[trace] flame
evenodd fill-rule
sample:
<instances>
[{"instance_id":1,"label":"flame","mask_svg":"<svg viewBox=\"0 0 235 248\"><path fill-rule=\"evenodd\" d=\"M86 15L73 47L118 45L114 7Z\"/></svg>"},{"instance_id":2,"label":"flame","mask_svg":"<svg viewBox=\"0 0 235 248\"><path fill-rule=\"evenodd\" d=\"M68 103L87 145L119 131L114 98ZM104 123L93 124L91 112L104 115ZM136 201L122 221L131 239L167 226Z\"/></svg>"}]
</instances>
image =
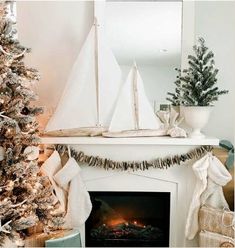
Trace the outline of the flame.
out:
<instances>
[{"instance_id":1,"label":"flame","mask_svg":"<svg viewBox=\"0 0 235 248\"><path fill-rule=\"evenodd\" d=\"M146 226L138 221L136 220L132 221L128 221L121 217L117 218L116 218L108 220L106 223L107 226L114 227L120 224L125 224L127 226L130 224L135 224L133 225L137 226L141 227L146 228Z\"/></svg>"},{"instance_id":2,"label":"flame","mask_svg":"<svg viewBox=\"0 0 235 248\"><path fill-rule=\"evenodd\" d=\"M108 226L114 226L124 223L126 223L126 220L120 217L121 218L117 218L109 220L107 223Z\"/></svg>"}]
</instances>

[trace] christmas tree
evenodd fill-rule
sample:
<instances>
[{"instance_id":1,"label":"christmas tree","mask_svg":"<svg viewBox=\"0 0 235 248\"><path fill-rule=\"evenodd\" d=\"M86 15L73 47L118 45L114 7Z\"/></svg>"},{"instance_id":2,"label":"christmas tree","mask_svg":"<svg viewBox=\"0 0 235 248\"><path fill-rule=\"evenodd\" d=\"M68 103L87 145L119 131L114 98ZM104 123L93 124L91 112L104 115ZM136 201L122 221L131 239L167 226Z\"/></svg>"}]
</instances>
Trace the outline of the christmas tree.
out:
<instances>
[{"instance_id":1,"label":"christmas tree","mask_svg":"<svg viewBox=\"0 0 235 248\"><path fill-rule=\"evenodd\" d=\"M190 106L208 106L212 105L216 101L217 101L219 96L229 92L226 90L219 90L217 86L217 75L219 70L215 68L214 55L213 51L209 51L205 44L205 40L202 38L198 38L198 44L193 47L195 55L188 55L188 61L189 67L183 70L183 75L179 76L177 83L176 94L169 93L172 97L171 99L167 99L174 103L179 103L183 105Z\"/></svg>"},{"instance_id":2,"label":"christmas tree","mask_svg":"<svg viewBox=\"0 0 235 248\"><path fill-rule=\"evenodd\" d=\"M23 60L25 56L31 50L21 45L15 36L16 32L12 20L8 18L8 5L5 3L1 3L0 8L0 246L8 239L15 241L23 239L27 228L34 226L39 222L43 223L46 231L52 228L57 228L62 222L62 217L54 215L54 209L58 206L53 206L54 199L51 186L47 177L40 174L38 163L38 156L39 152L38 145L39 140L38 135L39 131L36 116L42 113L42 108L36 107L32 104L36 97L35 93L31 89L31 85L39 79L38 72L34 69L28 67L24 64Z\"/></svg>"}]
</instances>

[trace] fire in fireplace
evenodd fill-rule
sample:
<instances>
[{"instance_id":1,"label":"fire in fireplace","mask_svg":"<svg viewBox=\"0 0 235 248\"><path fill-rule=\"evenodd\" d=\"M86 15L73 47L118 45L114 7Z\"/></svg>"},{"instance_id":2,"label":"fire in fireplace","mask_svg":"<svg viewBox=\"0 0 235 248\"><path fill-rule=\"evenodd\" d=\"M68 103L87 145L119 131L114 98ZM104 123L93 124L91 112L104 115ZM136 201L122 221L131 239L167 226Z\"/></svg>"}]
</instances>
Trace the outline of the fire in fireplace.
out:
<instances>
[{"instance_id":1,"label":"fire in fireplace","mask_svg":"<svg viewBox=\"0 0 235 248\"><path fill-rule=\"evenodd\" d=\"M165 247L169 246L170 211L170 192L90 192L93 208L90 216L86 222L85 227L86 241L86 247Z\"/></svg>"}]
</instances>

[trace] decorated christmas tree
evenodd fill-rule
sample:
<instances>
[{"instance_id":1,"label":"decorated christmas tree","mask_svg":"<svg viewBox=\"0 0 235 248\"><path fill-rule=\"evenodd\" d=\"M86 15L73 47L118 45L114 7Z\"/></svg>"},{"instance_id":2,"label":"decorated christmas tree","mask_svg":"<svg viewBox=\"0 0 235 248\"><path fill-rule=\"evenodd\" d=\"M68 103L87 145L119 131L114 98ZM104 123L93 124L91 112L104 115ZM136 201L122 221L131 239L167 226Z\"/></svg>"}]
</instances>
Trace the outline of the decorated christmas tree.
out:
<instances>
[{"instance_id":1,"label":"decorated christmas tree","mask_svg":"<svg viewBox=\"0 0 235 248\"><path fill-rule=\"evenodd\" d=\"M25 56L31 50L21 45L16 38L16 32L12 20L8 18L7 7L7 3L1 3L0 8L0 245L2 245L8 238L14 242L21 240L24 236L27 228L34 226L39 222L43 223L45 230L56 228L62 223L62 218L54 214L55 209L53 205L54 199L51 186L47 177L40 174L38 163L38 157L39 153L38 144L39 140L38 135L38 124L36 120L36 116L42 113L42 108L33 106L33 101L36 100L36 95L31 89L32 84L40 78L36 70L26 66L23 61Z\"/></svg>"},{"instance_id":2,"label":"decorated christmas tree","mask_svg":"<svg viewBox=\"0 0 235 248\"><path fill-rule=\"evenodd\" d=\"M217 75L219 70L215 68L214 55L213 51L209 51L205 44L205 40L202 38L198 38L198 44L193 47L195 55L188 55L188 63L189 67L183 70L183 74L179 75L179 76L176 82L176 93L167 93L173 97L169 99L173 104L180 104L188 106L209 106L213 104L217 100L220 95L226 94L229 92L226 90L221 90L216 86L217 82Z\"/></svg>"}]
</instances>

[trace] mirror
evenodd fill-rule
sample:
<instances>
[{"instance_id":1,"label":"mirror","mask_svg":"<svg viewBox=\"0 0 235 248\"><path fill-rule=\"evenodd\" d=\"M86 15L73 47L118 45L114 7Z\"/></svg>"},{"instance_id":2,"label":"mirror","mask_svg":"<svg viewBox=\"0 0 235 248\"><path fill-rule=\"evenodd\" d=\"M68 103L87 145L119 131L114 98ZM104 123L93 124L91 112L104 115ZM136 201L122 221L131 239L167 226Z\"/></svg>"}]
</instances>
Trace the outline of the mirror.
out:
<instances>
[{"instance_id":1,"label":"mirror","mask_svg":"<svg viewBox=\"0 0 235 248\"><path fill-rule=\"evenodd\" d=\"M181 43L182 1L127 1L107 1L105 13L105 27L107 39L112 49L123 72L124 81L135 59L144 82L146 93L155 110L159 109L159 104L166 103L166 95L168 91L173 91L174 87L173 83L176 78L176 72L174 68L180 68L181 64Z\"/></svg>"}]
</instances>

